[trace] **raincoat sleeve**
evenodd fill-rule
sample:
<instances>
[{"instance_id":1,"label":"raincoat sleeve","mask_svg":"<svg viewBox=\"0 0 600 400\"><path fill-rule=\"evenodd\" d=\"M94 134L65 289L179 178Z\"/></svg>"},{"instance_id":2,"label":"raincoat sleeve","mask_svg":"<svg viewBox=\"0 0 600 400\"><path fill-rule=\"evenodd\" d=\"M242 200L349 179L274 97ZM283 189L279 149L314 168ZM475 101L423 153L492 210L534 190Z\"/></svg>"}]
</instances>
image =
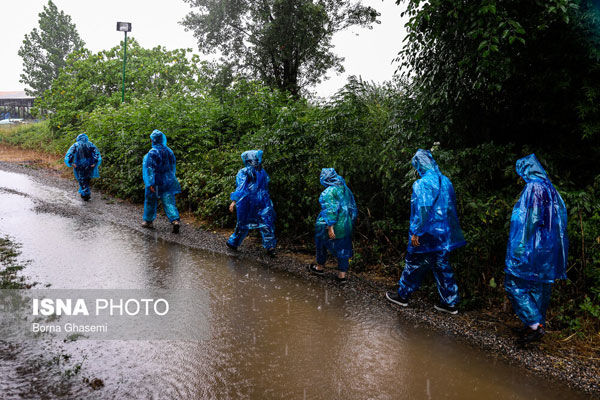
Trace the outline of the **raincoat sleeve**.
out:
<instances>
[{"instance_id":1,"label":"raincoat sleeve","mask_svg":"<svg viewBox=\"0 0 600 400\"><path fill-rule=\"evenodd\" d=\"M247 188L248 177L244 169L241 169L236 176L236 190L230 194L230 200L237 202L246 196Z\"/></svg>"},{"instance_id":2,"label":"raincoat sleeve","mask_svg":"<svg viewBox=\"0 0 600 400\"><path fill-rule=\"evenodd\" d=\"M322 209L321 214L325 221L327 226L332 226L336 224L338 220L338 212L340 205L339 199L337 198L335 189L331 187L324 190L320 197L319 201Z\"/></svg>"},{"instance_id":3,"label":"raincoat sleeve","mask_svg":"<svg viewBox=\"0 0 600 400\"><path fill-rule=\"evenodd\" d=\"M421 236L427 231L427 227L430 211L433 204L433 199L429 192L426 188L423 181L419 180L413 184L413 190L411 198L411 213L409 233L412 235Z\"/></svg>"},{"instance_id":4,"label":"raincoat sleeve","mask_svg":"<svg viewBox=\"0 0 600 400\"><path fill-rule=\"evenodd\" d=\"M99 151L96 146L94 146L93 163L95 165L94 169L92 173L92 178L98 178L100 177L99 172L99 166L101 165L102 161L101 155Z\"/></svg>"},{"instance_id":5,"label":"raincoat sleeve","mask_svg":"<svg viewBox=\"0 0 600 400\"><path fill-rule=\"evenodd\" d=\"M144 156L143 163L143 179L146 187L155 186L155 168L154 164L153 159L149 153Z\"/></svg>"},{"instance_id":6,"label":"raincoat sleeve","mask_svg":"<svg viewBox=\"0 0 600 400\"><path fill-rule=\"evenodd\" d=\"M349 210L351 218L353 223L355 222L358 216L358 211L353 193L348 189L347 189L350 193L350 201Z\"/></svg>"},{"instance_id":7,"label":"raincoat sleeve","mask_svg":"<svg viewBox=\"0 0 600 400\"><path fill-rule=\"evenodd\" d=\"M536 185L527 185L521 196L518 208L514 210L511 223L513 223L511 235L511 245L514 255L518 258L522 258L522 263L527 263L529 254L533 249L531 248L536 231L544 224L545 214L545 207L547 207L548 201L544 199L544 191L536 190Z\"/></svg>"},{"instance_id":8,"label":"raincoat sleeve","mask_svg":"<svg viewBox=\"0 0 600 400\"><path fill-rule=\"evenodd\" d=\"M74 155L76 148L76 143L74 143L68 150L65 156L64 161L67 167L72 167L73 159L74 159Z\"/></svg>"}]
</instances>

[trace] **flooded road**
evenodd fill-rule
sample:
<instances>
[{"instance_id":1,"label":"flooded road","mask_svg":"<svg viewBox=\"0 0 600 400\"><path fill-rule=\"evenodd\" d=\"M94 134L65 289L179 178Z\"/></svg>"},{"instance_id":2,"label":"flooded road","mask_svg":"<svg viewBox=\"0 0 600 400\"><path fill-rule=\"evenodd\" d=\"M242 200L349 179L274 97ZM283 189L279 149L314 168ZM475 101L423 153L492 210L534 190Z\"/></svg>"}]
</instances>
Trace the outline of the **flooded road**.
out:
<instances>
[{"instance_id":1,"label":"flooded road","mask_svg":"<svg viewBox=\"0 0 600 400\"><path fill-rule=\"evenodd\" d=\"M46 212L52 207L40 207L40 203L80 208L94 209L99 200L86 203L80 202L76 193L48 186L27 176L0 170L0 235L8 234L22 246L22 258L32 260L24 272L30 279L57 289L137 289L148 288L171 289L190 288L205 293L209 337L201 342L161 341L103 341L81 340L57 345L82 362L81 376L101 378L105 386L96 392L83 385L74 385L67 397L104 398L161 398L344 399L577 399L583 396L564 387L541 379L489 357L477 350L401 320L398 313L375 306L352 290L330 287L318 281L308 282L253 262L193 249L161 239L154 233L144 234L121 225L91 218L70 217L67 213ZM0 390L8 390L15 384L3 373L0 377Z\"/></svg>"}]
</instances>

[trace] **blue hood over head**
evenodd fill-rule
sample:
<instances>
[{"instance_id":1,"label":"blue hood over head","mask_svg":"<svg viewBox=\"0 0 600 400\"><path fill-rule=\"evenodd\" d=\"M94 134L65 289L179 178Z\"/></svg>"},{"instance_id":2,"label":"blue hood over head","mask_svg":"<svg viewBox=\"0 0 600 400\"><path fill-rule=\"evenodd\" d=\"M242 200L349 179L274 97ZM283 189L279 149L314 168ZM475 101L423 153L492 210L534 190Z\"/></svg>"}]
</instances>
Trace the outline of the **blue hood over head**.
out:
<instances>
[{"instance_id":1,"label":"blue hood over head","mask_svg":"<svg viewBox=\"0 0 600 400\"><path fill-rule=\"evenodd\" d=\"M167 141L166 137L163 132L160 131L155 129L150 136L151 140L153 146L160 145L165 146L167 145Z\"/></svg>"},{"instance_id":2,"label":"blue hood over head","mask_svg":"<svg viewBox=\"0 0 600 400\"><path fill-rule=\"evenodd\" d=\"M336 172L334 168L322 168L320 176L320 182L323 186L327 187L332 186L340 186L345 185L344 179Z\"/></svg>"},{"instance_id":3,"label":"blue hood over head","mask_svg":"<svg viewBox=\"0 0 600 400\"><path fill-rule=\"evenodd\" d=\"M83 134L79 134L76 139L77 142L88 142L89 140L88 136L86 134L82 133Z\"/></svg>"},{"instance_id":4,"label":"blue hood over head","mask_svg":"<svg viewBox=\"0 0 600 400\"><path fill-rule=\"evenodd\" d=\"M440 174L439 168L436 162L433 157L432 153L428 150L418 149L416 153L413 157L411 162L413 166L418 172L420 176L424 176L428 171L432 170Z\"/></svg>"},{"instance_id":5,"label":"blue hood over head","mask_svg":"<svg viewBox=\"0 0 600 400\"><path fill-rule=\"evenodd\" d=\"M530 182L535 180L539 180L550 181L549 177L541 164L534 154L531 154L527 156L520 159L516 162L516 171L526 182Z\"/></svg>"},{"instance_id":6,"label":"blue hood over head","mask_svg":"<svg viewBox=\"0 0 600 400\"><path fill-rule=\"evenodd\" d=\"M241 158L246 168L247 167L252 166L256 168L260 167L262 163L263 150L250 150L246 151L241 154Z\"/></svg>"}]
</instances>

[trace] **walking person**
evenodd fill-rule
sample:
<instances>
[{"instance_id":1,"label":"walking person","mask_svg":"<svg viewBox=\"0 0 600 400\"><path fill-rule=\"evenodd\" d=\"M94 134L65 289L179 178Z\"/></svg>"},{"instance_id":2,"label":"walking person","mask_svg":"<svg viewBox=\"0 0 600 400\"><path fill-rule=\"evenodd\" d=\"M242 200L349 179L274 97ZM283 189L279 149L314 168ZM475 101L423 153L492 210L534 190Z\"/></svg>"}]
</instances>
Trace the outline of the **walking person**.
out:
<instances>
[{"instance_id":1,"label":"walking person","mask_svg":"<svg viewBox=\"0 0 600 400\"><path fill-rule=\"evenodd\" d=\"M275 256L276 241L275 230L275 224L276 214L270 197L268 185L271 179L262 166L263 150L250 150L242 153L241 157L245 167L240 169L236 176L236 190L229 195L232 202L229 207L230 213L236 210L237 220L235 230L226 243L231 250L237 250L251 229L258 229L261 234L263 246L269 256Z\"/></svg>"},{"instance_id":2,"label":"walking person","mask_svg":"<svg viewBox=\"0 0 600 400\"><path fill-rule=\"evenodd\" d=\"M346 184L344 179L332 168L323 168L320 175L320 182L325 188L318 199L322 209L316 220L315 229L316 263L309 267L312 273L323 274L328 252L337 257L338 267L337 281L344 284L347 280L347 274L350 259L353 255L352 236L353 227L357 217L357 208L353 194Z\"/></svg>"},{"instance_id":3,"label":"walking person","mask_svg":"<svg viewBox=\"0 0 600 400\"><path fill-rule=\"evenodd\" d=\"M142 226L146 228L152 228L157 212L158 199L162 201L164 211L172 226L172 232L178 234L180 227L180 217L176 205L175 194L180 193L181 189L180 185L176 177L176 159L174 153L167 145L167 140L165 135L159 130L154 130L150 136L152 147L150 151L144 156L142 169L145 186L145 195L143 221Z\"/></svg>"},{"instance_id":4,"label":"walking person","mask_svg":"<svg viewBox=\"0 0 600 400\"><path fill-rule=\"evenodd\" d=\"M552 284L556 279L566 279L566 265L568 257L567 212L565 203L550 181L546 172L533 153L518 160L516 164L516 171L525 182L525 187L513 209L511 217L510 232L505 262L505 289L515 312L524 325L517 331L520 343L527 343L540 340L545 335L546 312L550 299Z\"/></svg>"},{"instance_id":5,"label":"walking person","mask_svg":"<svg viewBox=\"0 0 600 400\"><path fill-rule=\"evenodd\" d=\"M66 154L64 160L67 167L73 167L74 175L79 184L79 191L81 198L85 201L89 201L91 197L91 193L90 182L92 178L99 178L99 167L102 161L100 153L95 145L91 142L86 134L83 133L77 136L76 141L69 149Z\"/></svg>"},{"instance_id":6,"label":"walking person","mask_svg":"<svg viewBox=\"0 0 600 400\"><path fill-rule=\"evenodd\" d=\"M399 286L397 292L386 292L386 298L393 303L406 307L409 303L409 296L420 287L423 277L428 270L432 269L441 301L434 306L436 310L453 314L459 313L457 307L459 299L458 288L449 260L449 252L466 244L457 215L455 194L453 186L450 180L442 174L430 151L419 149L412 159L412 165L418 172L421 178L414 182L412 189L409 237L405 266L399 281Z\"/></svg>"}]
</instances>

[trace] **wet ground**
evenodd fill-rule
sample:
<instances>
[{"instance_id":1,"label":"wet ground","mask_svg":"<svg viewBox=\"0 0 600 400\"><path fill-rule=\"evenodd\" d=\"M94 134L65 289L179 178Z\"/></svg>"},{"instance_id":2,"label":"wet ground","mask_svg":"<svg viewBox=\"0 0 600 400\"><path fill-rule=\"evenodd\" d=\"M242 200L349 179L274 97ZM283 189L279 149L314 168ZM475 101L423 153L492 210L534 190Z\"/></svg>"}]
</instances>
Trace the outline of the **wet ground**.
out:
<instances>
[{"instance_id":1,"label":"wet ground","mask_svg":"<svg viewBox=\"0 0 600 400\"><path fill-rule=\"evenodd\" d=\"M31 361L54 344L59 354L69 354L71 365L81 365L81 371L52 396L98 398L218 398L353 399L573 399L587 398L563 384L529 374L525 369L511 366L481 351L405 318L392 307L381 305L380 296L365 296L352 285L342 288L320 279L303 279L274 264L260 262L251 257L222 254L222 244L212 239L202 245L204 250L193 247L209 233L196 232L194 236L172 237L162 215L155 231L146 231L137 227L139 208L96 195L89 204L79 201L72 182L6 171L0 166L0 235L8 234L22 246L22 258L31 260L24 272L31 280L63 289L109 288L114 289L160 288L165 289L191 288L205 293L209 336L200 342L154 341L102 341L80 340L66 343L34 342L11 347L10 363L4 363L0 375L0 391L11 396L42 397L40 385L33 383L46 378L22 368L24 360ZM83 378L103 380L104 387L95 391L81 382Z\"/></svg>"}]
</instances>

